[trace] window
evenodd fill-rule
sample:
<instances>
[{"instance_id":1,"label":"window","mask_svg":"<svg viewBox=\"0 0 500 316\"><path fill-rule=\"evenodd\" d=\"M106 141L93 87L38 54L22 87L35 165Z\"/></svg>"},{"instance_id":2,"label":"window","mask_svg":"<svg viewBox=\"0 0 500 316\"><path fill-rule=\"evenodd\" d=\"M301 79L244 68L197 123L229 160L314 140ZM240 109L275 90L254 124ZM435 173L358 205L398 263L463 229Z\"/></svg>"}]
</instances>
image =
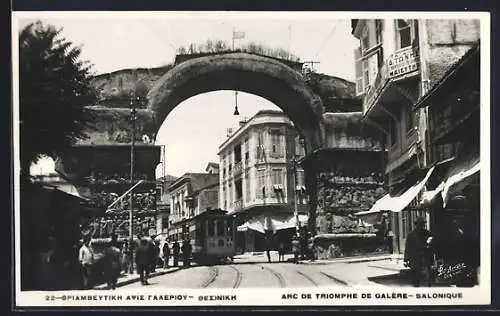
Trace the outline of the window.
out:
<instances>
[{"instance_id":1,"label":"window","mask_svg":"<svg viewBox=\"0 0 500 316\"><path fill-rule=\"evenodd\" d=\"M169 227L169 221L168 217L163 217L162 220L162 229L168 229Z\"/></svg>"},{"instance_id":2,"label":"window","mask_svg":"<svg viewBox=\"0 0 500 316\"><path fill-rule=\"evenodd\" d=\"M243 195L243 192L242 181L240 178L240 180L235 182L235 200L238 201L242 199Z\"/></svg>"},{"instance_id":3,"label":"window","mask_svg":"<svg viewBox=\"0 0 500 316\"><path fill-rule=\"evenodd\" d=\"M228 198L229 203L232 203L233 199L233 193L232 186L233 185L229 184L228 189L229 193L229 197Z\"/></svg>"},{"instance_id":4,"label":"window","mask_svg":"<svg viewBox=\"0 0 500 316\"><path fill-rule=\"evenodd\" d=\"M213 219L208 219L207 222L207 235L210 236L210 237L215 235L214 228L215 228L215 224Z\"/></svg>"},{"instance_id":5,"label":"window","mask_svg":"<svg viewBox=\"0 0 500 316\"><path fill-rule=\"evenodd\" d=\"M305 175L304 170L297 170L297 176L296 174L297 181L296 185L299 186L305 186Z\"/></svg>"},{"instance_id":6,"label":"window","mask_svg":"<svg viewBox=\"0 0 500 316\"><path fill-rule=\"evenodd\" d=\"M227 186L223 185L222 192L222 196L224 203L224 209L227 209L227 200L226 187Z\"/></svg>"},{"instance_id":7,"label":"window","mask_svg":"<svg viewBox=\"0 0 500 316\"><path fill-rule=\"evenodd\" d=\"M354 50L355 62L355 66L356 86L356 94L357 96L363 94L365 91L364 87L363 74L363 66L362 62L363 60L361 54L361 48L359 47Z\"/></svg>"},{"instance_id":8,"label":"window","mask_svg":"<svg viewBox=\"0 0 500 316\"><path fill-rule=\"evenodd\" d=\"M246 190L245 194L246 198L246 202L250 202L251 192L251 184L250 179L251 177L247 174L246 173L245 180L245 186Z\"/></svg>"},{"instance_id":9,"label":"window","mask_svg":"<svg viewBox=\"0 0 500 316\"><path fill-rule=\"evenodd\" d=\"M258 170L257 173L258 180L257 195L260 199L261 198L265 197L265 169L261 170Z\"/></svg>"},{"instance_id":10,"label":"window","mask_svg":"<svg viewBox=\"0 0 500 316\"><path fill-rule=\"evenodd\" d=\"M375 20L375 27L376 39L376 43L378 44L382 43L382 37L383 25L383 21L381 20Z\"/></svg>"},{"instance_id":11,"label":"window","mask_svg":"<svg viewBox=\"0 0 500 316\"><path fill-rule=\"evenodd\" d=\"M237 163L241 161L242 153L242 148L241 144L237 144L234 148L234 157L235 163Z\"/></svg>"},{"instance_id":12,"label":"window","mask_svg":"<svg viewBox=\"0 0 500 316\"><path fill-rule=\"evenodd\" d=\"M272 172L272 177L273 185L283 185L284 181L283 180L283 176L282 178L283 173L282 169L273 169Z\"/></svg>"},{"instance_id":13,"label":"window","mask_svg":"<svg viewBox=\"0 0 500 316\"><path fill-rule=\"evenodd\" d=\"M396 34L397 38L396 43L398 49L401 49L412 45L412 35L411 20L399 19L397 20L396 21Z\"/></svg>"},{"instance_id":14,"label":"window","mask_svg":"<svg viewBox=\"0 0 500 316\"><path fill-rule=\"evenodd\" d=\"M364 92L365 92L369 89L370 83L370 76L368 60L366 59L364 59L362 63L363 71L363 75L362 80L363 78L363 86L365 90Z\"/></svg>"},{"instance_id":15,"label":"window","mask_svg":"<svg viewBox=\"0 0 500 316\"><path fill-rule=\"evenodd\" d=\"M216 235L219 236L224 236L226 231L225 219L217 219L216 222Z\"/></svg>"},{"instance_id":16,"label":"window","mask_svg":"<svg viewBox=\"0 0 500 316\"><path fill-rule=\"evenodd\" d=\"M281 156L282 152L282 135L280 130L274 130L272 131L271 132L271 150L272 154L279 156Z\"/></svg>"},{"instance_id":17,"label":"window","mask_svg":"<svg viewBox=\"0 0 500 316\"><path fill-rule=\"evenodd\" d=\"M365 20L365 25L361 33L360 40L361 50L364 52L368 51L376 47L382 43L382 20Z\"/></svg>"},{"instance_id":18,"label":"window","mask_svg":"<svg viewBox=\"0 0 500 316\"><path fill-rule=\"evenodd\" d=\"M392 120L390 126L390 142L391 146L397 145L396 144L398 140L397 123L397 121Z\"/></svg>"},{"instance_id":19,"label":"window","mask_svg":"<svg viewBox=\"0 0 500 316\"><path fill-rule=\"evenodd\" d=\"M225 224L226 232L226 236L233 236L233 220L232 222L229 218L227 221L226 219L226 226Z\"/></svg>"}]
</instances>

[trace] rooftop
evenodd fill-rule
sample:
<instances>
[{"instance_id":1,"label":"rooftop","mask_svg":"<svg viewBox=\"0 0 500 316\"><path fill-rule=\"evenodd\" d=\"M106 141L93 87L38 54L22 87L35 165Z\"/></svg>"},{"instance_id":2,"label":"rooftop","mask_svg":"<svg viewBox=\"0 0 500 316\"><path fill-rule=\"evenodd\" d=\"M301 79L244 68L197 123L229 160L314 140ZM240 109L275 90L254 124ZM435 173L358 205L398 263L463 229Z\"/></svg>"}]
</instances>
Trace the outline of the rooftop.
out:
<instances>
[{"instance_id":1,"label":"rooftop","mask_svg":"<svg viewBox=\"0 0 500 316\"><path fill-rule=\"evenodd\" d=\"M235 131L231 133L231 134L223 143L219 145L219 151L227 144L231 142L238 133L243 130L252 125L252 121L261 116L273 116L287 118L288 120L288 117L283 111L279 110L260 110L243 124ZM290 122L292 126L294 124Z\"/></svg>"},{"instance_id":2,"label":"rooftop","mask_svg":"<svg viewBox=\"0 0 500 316\"><path fill-rule=\"evenodd\" d=\"M176 189L181 184L185 182L189 182L192 193L212 184L219 183L219 174L199 173L186 173L180 177L173 183L169 187L169 191Z\"/></svg>"}]
</instances>

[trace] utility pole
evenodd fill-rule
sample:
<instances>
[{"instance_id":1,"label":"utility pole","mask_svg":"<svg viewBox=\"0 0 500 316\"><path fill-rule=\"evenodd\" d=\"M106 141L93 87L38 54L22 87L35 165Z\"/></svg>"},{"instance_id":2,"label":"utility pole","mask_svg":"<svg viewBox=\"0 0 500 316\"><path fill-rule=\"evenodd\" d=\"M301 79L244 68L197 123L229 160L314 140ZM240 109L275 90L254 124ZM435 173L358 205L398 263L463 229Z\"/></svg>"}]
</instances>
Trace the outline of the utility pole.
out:
<instances>
[{"instance_id":1,"label":"utility pole","mask_svg":"<svg viewBox=\"0 0 500 316\"><path fill-rule=\"evenodd\" d=\"M294 210L294 215L296 223L295 224L296 232L296 236L299 236L300 229L299 216L298 209L297 188L297 157L295 156L291 161L292 170L293 174L292 181L293 179L293 188L294 192L293 196Z\"/></svg>"},{"instance_id":2,"label":"utility pole","mask_svg":"<svg viewBox=\"0 0 500 316\"><path fill-rule=\"evenodd\" d=\"M132 187L134 178L133 176L134 170L134 158L135 136L135 126L136 116L137 112L136 107L138 100L135 89L133 95L131 99L131 140L130 163L130 183ZM133 239L133 190L131 190L130 193L129 223L129 237L130 241L129 245L130 251L130 258L131 262L129 272L133 273Z\"/></svg>"}]
</instances>

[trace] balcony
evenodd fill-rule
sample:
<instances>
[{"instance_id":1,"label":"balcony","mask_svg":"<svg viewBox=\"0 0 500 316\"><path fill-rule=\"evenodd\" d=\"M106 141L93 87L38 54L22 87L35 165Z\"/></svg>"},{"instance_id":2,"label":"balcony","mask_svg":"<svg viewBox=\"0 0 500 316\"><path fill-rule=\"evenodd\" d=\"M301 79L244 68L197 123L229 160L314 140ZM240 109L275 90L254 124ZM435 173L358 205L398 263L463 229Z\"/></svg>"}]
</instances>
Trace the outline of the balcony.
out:
<instances>
[{"instance_id":1,"label":"balcony","mask_svg":"<svg viewBox=\"0 0 500 316\"><path fill-rule=\"evenodd\" d=\"M238 199L233 202L233 207L234 211L238 211L238 210L242 209L243 205L243 201L242 199Z\"/></svg>"},{"instance_id":2,"label":"balcony","mask_svg":"<svg viewBox=\"0 0 500 316\"><path fill-rule=\"evenodd\" d=\"M363 102L363 115L366 116L371 112L375 112L376 105L380 103L391 102L397 102L403 98L401 94L393 90L394 86L392 83L417 76L419 73L419 68L418 53L416 49L412 47L408 47L397 51L384 61L384 64L380 67L375 79L371 84L364 97Z\"/></svg>"}]
</instances>

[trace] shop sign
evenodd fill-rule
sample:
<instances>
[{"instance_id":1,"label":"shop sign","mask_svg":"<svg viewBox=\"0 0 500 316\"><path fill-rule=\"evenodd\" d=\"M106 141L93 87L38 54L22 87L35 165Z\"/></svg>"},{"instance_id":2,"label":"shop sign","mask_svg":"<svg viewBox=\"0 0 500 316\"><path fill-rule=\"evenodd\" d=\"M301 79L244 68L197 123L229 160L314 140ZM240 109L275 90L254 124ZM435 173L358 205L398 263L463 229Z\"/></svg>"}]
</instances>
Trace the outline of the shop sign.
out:
<instances>
[{"instance_id":1,"label":"shop sign","mask_svg":"<svg viewBox=\"0 0 500 316\"><path fill-rule=\"evenodd\" d=\"M374 104L377 98L387 81L393 78L399 77L418 70L418 60L416 52L412 47L409 47L398 51L391 55L380 68L378 74L365 95L363 105L363 112L365 113L374 106Z\"/></svg>"},{"instance_id":2,"label":"shop sign","mask_svg":"<svg viewBox=\"0 0 500 316\"><path fill-rule=\"evenodd\" d=\"M418 70L418 66L417 57L415 51L410 47L405 49L398 51L392 55L386 62L387 66L388 76L390 78L401 76L412 72Z\"/></svg>"}]
</instances>

